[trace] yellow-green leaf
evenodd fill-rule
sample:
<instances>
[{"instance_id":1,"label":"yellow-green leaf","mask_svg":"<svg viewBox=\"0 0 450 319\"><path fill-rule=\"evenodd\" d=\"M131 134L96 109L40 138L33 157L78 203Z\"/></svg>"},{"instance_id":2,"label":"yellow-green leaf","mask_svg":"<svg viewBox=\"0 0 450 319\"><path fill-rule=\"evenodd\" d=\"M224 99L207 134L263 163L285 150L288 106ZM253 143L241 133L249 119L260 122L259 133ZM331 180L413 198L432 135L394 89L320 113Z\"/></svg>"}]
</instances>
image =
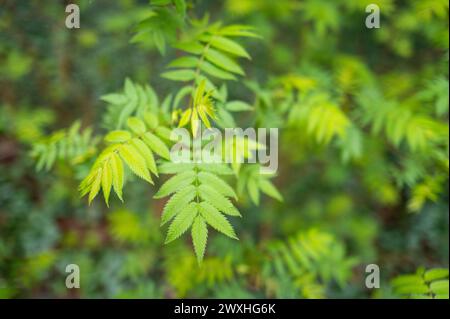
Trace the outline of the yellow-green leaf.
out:
<instances>
[{"instance_id":1,"label":"yellow-green leaf","mask_svg":"<svg viewBox=\"0 0 450 319\"><path fill-rule=\"evenodd\" d=\"M134 133L139 135L145 133L146 131L146 127L144 122L138 118L134 117L127 119L127 124L128 126Z\"/></svg>"},{"instance_id":2,"label":"yellow-green leaf","mask_svg":"<svg viewBox=\"0 0 450 319\"><path fill-rule=\"evenodd\" d=\"M143 140L151 149L153 151L159 155L160 156L166 159L170 159L170 153L169 149L166 145L160 138L153 134L149 132L148 132L142 136Z\"/></svg>"},{"instance_id":3,"label":"yellow-green leaf","mask_svg":"<svg viewBox=\"0 0 450 319\"><path fill-rule=\"evenodd\" d=\"M243 75L245 74L243 70L233 59L222 53L214 49L209 48L205 53L205 55L206 59L225 70L238 74Z\"/></svg>"},{"instance_id":4,"label":"yellow-green leaf","mask_svg":"<svg viewBox=\"0 0 450 319\"><path fill-rule=\"evenodd\" d=\"M123 185L124 179L124 173L123 164L121 160L117 154L113 153L111 156L109 163L111 168L112 174L112 181L114 190L120 200L123 201L122 194Z\"/></svg>"},{"instance_id":5,"label":"yellow-green leaf","mask_svg":"<svg viewBox=\"0 0 450 319\"><path fill-rule=\"evenodd\" d=\"M209 42L211 46L216 48L220 50L240 57L244 57L250 59L250 55L248 53L241 45L234 41L222 36L218 36L216 35L214 36L207 36L202 38L202 40Z\"/></svg>"},{"instance_id":6,"label":"yellow-green leaf","mask_svg":"<svg viewBox=\"0 0 450 319\"><path fill-rule=\"evenodd\" d=\"M131 140L131 144L134 148L145 160L147 167L151 172L157 176L158 176L158 173L156 163L152 152L149 148L143 141L138 138L135 138Z\"/></svg>"},{"instance_id":7,"label":"yellow-green leaf","mask_svg":"<svg viewBox=\"0 0 450 319\"><path fill-rule=\"evenodd\" d=\"M162 77L175 81L180 81L184 82L191 81L195 78L196 74L193 70L181 69L180 70L172 71L168 71L161 74Z\"/></svg>"},{"instance_id":8,"label":"yellow-green leaf","mask_svg":"<svg viewBox=\"0 0 450 319\"><path fill-rule=\"evenodd\" d=\"M191 232L192 240L195 252L197 257L198 263L201 263L203 259L205 251L207 240L208 232L206 222L202 216L198 215L194 220L192 225Z\"/></svg>"},{"instance_id":9,"label":"yellow-green leaf","mask_svg":"<svg viewBox=\"0 0 450 319\"><path fill-rule=\"evenodd\" d=\"M102 171L102 188L104 196L105 201L107 205L108 207L109 205L109 198L112 185L112 171L108 161L105 161Z\"/></svg>"},{"instance_id":10,"label":"yellow-green leaf","mask_svg":"<svg viewBox=\"0 0 450 319\"><path fill-rule=\"evenodd\" d=\"M90 193L89 194L89 200L88 198L89 203L89 205L96 196L100 190L102 179L102 169L98 169L96 176L91 185Z\"/></svg>"},{"instance_id":11,"label":"yellow-green leaf","mask_svg":"<svg viewBox=\"0 0 450 319\"><path fill-rule=\"evenodd\" d=\"M122 145L120 149L119 148L119 153L122 158L134 174L152 184L153 184L150 174L147 168L146 160L139 154L139 152L130 145Z\"/></svg>"},{"instance_id":12,"label":"yellow-green leaf","mask_svg":"<svg viewBox=\"0 0 450 319\"><path fill-rule=\"evenodd\" d=\"M122 143L128 141L131 137L131 136L130 132L122 130L117 130L109 133L105 136L104 140L109 143Z\"/></svg>"}]
</instances>

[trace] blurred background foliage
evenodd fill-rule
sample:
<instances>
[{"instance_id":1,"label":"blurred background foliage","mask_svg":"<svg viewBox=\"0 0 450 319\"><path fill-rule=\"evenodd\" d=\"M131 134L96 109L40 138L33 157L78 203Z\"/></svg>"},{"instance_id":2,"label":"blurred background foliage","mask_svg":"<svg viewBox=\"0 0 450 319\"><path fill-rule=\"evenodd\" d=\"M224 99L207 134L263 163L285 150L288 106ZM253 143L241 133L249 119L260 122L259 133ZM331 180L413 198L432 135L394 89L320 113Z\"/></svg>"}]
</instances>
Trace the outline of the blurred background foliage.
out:
<instances>
[{"instance_id":1,"label":"blurred background foliage","mask_svg":"<svg viewBox=\"0 0 450 319\"><path fill-rule=\"evenodd\" d=\"M228 90L230 97L249 101L256 119L253 127L280 127L279 174L274 180L285 201L281 202L247 192L245 183L252 170L242 173L239 207L245 217L234 225L240 242L212 235L202 267L198 266L188 239L164 246L158 219L164 202L151 199L155 190L142 183L130 183L126 190L126 204L114 202L109 210L100 199L89 206L77 193L78 182L88 173L91 155L96 154L97 135L104 128L106 107L99 97L122 88L125 77L143 85L150 84L161 98L178 87L158 75L174 55L159 36L137 37L136 25L155 10L146 0L77 0L81 10L81 29L65 29L65 6L73 1L0 0L0 298L26 297L163 298L185 297L216 298L351 298L448 297L449 223L448 200L448 45L448 0L335 0L266 0L186 1L189 14L200 18L207 12L212 20L253 25L263 40L247 41L252 60L245 63L248 80L231 83ZM365 289L365 264L379 264L381 271L381 289ZM69 290L65 287L65 265L74 263L81 267L81 288ZM370 3L377 3L381 10L381 29L365 28L365 6ZM57 145L67 145L66 157L53 154ZM172 37L177 31L163 23L162 30ZM36 159L42 157L40 168L36 173Z\"/></svg>"}]
</instances>

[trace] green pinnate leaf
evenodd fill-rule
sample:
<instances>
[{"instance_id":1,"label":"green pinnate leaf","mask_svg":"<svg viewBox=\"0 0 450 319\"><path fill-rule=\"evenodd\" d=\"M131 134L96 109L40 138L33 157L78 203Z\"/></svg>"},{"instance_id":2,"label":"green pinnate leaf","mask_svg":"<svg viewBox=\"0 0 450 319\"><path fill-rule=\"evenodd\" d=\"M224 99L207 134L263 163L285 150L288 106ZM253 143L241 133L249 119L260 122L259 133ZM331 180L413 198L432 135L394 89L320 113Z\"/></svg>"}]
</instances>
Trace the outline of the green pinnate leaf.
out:
<instances>
[{"instance_id":1,"label":"green pinnate leaf","mask_svg":"<svg viewBox=\"0 0 450 319\"><path fill-rule=\"evenodd\" d=\"M250 55L248 53L241 45L234 41L223 36L219 36L215 35L214 36L206 35L202 37L202 41L204 41L208 43L213 47L220 50L225 52L230 53L239 57L244 57L250 59Z\"/></svg>"},{"instance_id":2,"label":"green pinnate leaf","mask_svg":"<svg viewBox=\"0 0 450 319\"><path fill-rule=\"evenodd\" d=\"M200 182L208 185L215 189L216 191L225 196L232 197L237 200L237 195L233 189L229 184L219 177L218 176L211 173L202 171L198 175L199 180Z\"/></svg>"},{"instance_id":3,"label":"green pinnate leaf","mask_svg":"<svg viewBox=\"0 0 450 319\"><path fill-rule=\"evenodd\" d=\"M196 166L196 164L190 163L180 163L166 162L162 162L159 167L159 171L164 174L175 174L183 172L187 170L194 170Z\"/></svg>"},{"instance_id":4,"label":"green pinnate leaf","mask_svg":"<svg viewBox=\"0 0 450 319\"><path fill-rule=\"evenodd\" d=\"M145 160L147 168L154 174L158 177L158 173L156 164L153 153L150 149L142 140L138 138L135 138L130 141L130 143L132 146Z\"/></svg>"},{"instance_id":5,"label":"green pinnate leaf","mask_svg":"<svg viewBox=\"0 0 450 319\"><path fill-rule=\"evenodd\" d=\"M108 161L105 161L102 171L102 188L106 204L109 206L109 198L112 185L112 171Z\"/></svg>"},{"instance_id":6,"label":"green pinnate leaf","mask_svg":"<svg viewBox=\"0 0 450 319\"><path fill-rule=\"evenodd\" d=\"M206 59L223 69L240 75L244 75L245 74L243 70L233 59L226 55L214 49L209 48L205 53L205 55Z\"/></svg>"},{"instance_id":7,"label":"green pinnate leaf","mask_svg":"<svg viewBox=\"0 0 450 319\"><path fill-rule=\"evenodd\" d=\"M185 82L194 80L196 76L196 75L195 71L187 69L178 69L180 70L172 71L168 71L161 74L162 77L170 80L177 81Z\"/></svg>"},{"instance_id":8,"label":"green pinnate leaf","mask_svg":"<svg viewBox=\"0 0 450 319\"><path fill-rule=\"evenodd\" d=\"M439 281L435 281L430 284L430 289L434 294L441 295L448 295L449 293L449 280L437 280Z\"/></svg>"},{"instance_id":9,"label":"green pinnate leaf","mask_svg":"<svg viewBox=\"0 0 450 319\"><path fill-rule=\"evenodd\" d=\"M155 134L159 137L168 141L171 141L171 133L172 133L171 129L168 128L163 126L158 126L155 130Z\"/></svg>"},{"instance_id":10,"label":"green pinnate leaf","mask_svg":"<svg viewBox=\"0 0 450 319\"><path fill-rule=\"evenodd\" d=\"M191 235L195 253L199 264L203 261L203 257L204 257L207 240L208 234L207 224L202 216L198 215L194 220L191 230Z\"/></svg>"},{"instance_id":11,"label":"green pinnate leaf","mask_svg":"<svg viewBox=\"0 0 450 319\"><path fill-rule=\"evenodd\" d=\"M195 68L199 62L199 60L197 57L191 56L184 56L171 61L168 65L168 67L181 68Z\"/></svg>"},{"instance_id":12,"label":"green pinnate leaf","mask_svg":"<svg viewBox=\"0 0 450 319\"><path fill-rule=\"evenodd\" d=\"M215 207L206 202L202 202L199 206L199 210L202 216L208 224L218 231L224 234L233 239L238 239L231 225L223 214L218 211Z\"/></svg>"},{"instance_id":13,"label":"green pinnate leaf","mask_svg":"<svg viewBox=\"0 0 450 319\"><path fill-rule=\"evenodd\" d=\"M218 164L212 163L204 163L206 164L202 164L197 168L201 171L204 171L213 173L219 175L233 175L234 173L233 171L228 165L224 164L216 163ZM190 165L196 165L194 164L187 164Z\"/></svg>"},{"instance_id":14,"label":"green pinnate leaf","mask_svg":"<svg viewBox=\"0 0 450 319\"><path fill-rule=\"evenodd\" d=\"M221 211L226 214L232 216L241 216L241 215L231 202L231 201L217 191L209 185L203 184L199 186L199 194L202 199L208 202Z\"/></svg>"},{"instance_id":15,"label":"green pinnate leaf","mask_svg":"<svg viewBox=\"0 0 450 319\"><path fill-rule=\"evenodd\" d=\"M112 153L109 163L111 168L112 176L112 184L115 192L120 200L123 201L122 194L123 185L124 181L124 170L122 161L116 153Z\"/></svg>"},{"instance_id":16,"label":"green pinnate leaf","mask_svg":"<svg viewBox=\"0 0 450 319\"><path fill-rule=\"evenodd\" d=\"M137 99L137 91L135 86L132 81L128 78L125 79L124 88L124 92L129 98L133 99Z\"/></svg>"},{"instance_id":17,"label":"green pinnate leaf","mask_svg":"<svg viewBox=\"0 0 450 319\"><path fill-rule=\"evenodd\" d=\"M98 169L94 180L93 180L90 188L89 199L88 198L89 204L90 204L97 195L100 190L101 186L102 178L102 169Z\"/></svg>"},{"instance_id":18,"label":"green pinnate leaf","mask_svg":"<svg viewBox=\"0 0 450 319\"><path fill-rule=\"evenodd\" d=\"M140 135L146 132L146 130L147 130L144 122L138 118L134 117L132 117L127 120L127 125L135 134Z\"/></svg>"},{"instance_id":19,"label":"green pinnate leaf","mask_svg":"<svg viewBox=\"0 0 450 319\"><path fill-rule=\"evenodd\" d=\"M115 130L117 131L113 131L107 134L104 139L107 143L123 143L128 141L132 137L130 133L130 132L122 130Z\"/></svg>"},{"instance_id":20,"label":"green pinnate leaf","mask_svg":"<svg viewBox=\"0 0 450 319\"><path fill-rule=\"evenodd\" d=\"M160 138L153 134L149 132L146 132L142 137L143 141L156 153L162 157L166 159L170 159L170 152L167 146L166 145Z\"/></svg>"},{"instance_id":21,"label":"green pinnate leaf","mask_svg":"<svg viewBox=\"0 0 450 319\"><path fill-rule=\"evenodd\" d=\"M83 179L78 188L80 192L80 197L84 197L87 193L88 194L91 188L92 183L96 176L97 171L95 170L91 170L91 172Z\"/></svg>"},{"instance_id":22,"label":"green pinnate leaf","mask_svg":"<svg viewBox=\"0 0 450 319\"><path fill-rule=\"evenodd\" d=\"M403 275L396 278L392 281L392 284L394 287L406 285L419 285L423 283L423 280L421 276L415 274L413 275Z\"/></svg>"},{"instance_id":23,"label":"green pinnate leaf","mask_svg":"<svg viewBox=\"0 0 450 319\"><path fill-rule=\"evenodd\" d=\"M239 37L245 37L260 38L262 37L253 32L254 28L250 26L242 25L230 25L224 27L220 29L219 34L224 35L222 36Z\"/></svg>"},{"instance_id":24,"label":"green pinnate leaf","mask_svg":"<svg viewBox=\"0 0 450 319\"><path fill-rule=\"evenodd\" d=\"M167 236L165 242L166 244L176 239L186 232L192 224L198 212L198 203L192 202L183 208L180 212L173 220L168 230Z\"/></svg>"},{"instance_id":25,"label":"green pinnate leaf","mask_svg":"<svg viewBox=\"0 0 450 319\"><path fill-rule=\"evenodd\" d=\"M434 281L440 279L444 279L449 277L449 270L444 268L434 268L436 269L431 269L427 271L424 273L424 277L425 281L429 282Z\"/></svg>"},{"instance_id":26,"label":"green pinnate leaf","mask_svg":"<svg viewBox=\"0 0 450 319\"><path fill-rule=\"evenodd\" d=\"M153 184L149 171L147 168L147 164L145 160L135 148L130 145L126 144L120 147L119 152L120 155L124 161L134 174L152 184Z\"/></svg>"},{"instance_id":27,"label":"green pinnate leaf","mask_svg":"<svg viewBox=\"0 0 450 319\"><path fill-rule=\"evenodd\" d=\"M181 190L175 194L169 199L164 208L161 219L161 225L163 225L169 221L178 214L180 210L190 203L195 197L197 192L195 187L191 185Z\"/></svg>"},{"instance_id":28,"label":"green pinnate leaf","mask_svg":"<svg viewBox=\"0 0 450 319\"><path fill-rule=\"evenodd\" d=\"M399 294L425 294L429 292L428 286L423 283L419 283L421 284L414 284L404 285L396 288L396 292Z\"/></svg>"},{"instance_id":29,"label":"green pinnate leaf","mask_svg":"<svg viewBox=\"0 0 450 319\"><path fill-rule=\"evenodd\" d=\"M180 190L189 185L194 181L196 177L196 173L193 171L187 171L182 173L181 173L172 177L163 184L159 190L154 196L154 198L162 198L167 196Z\"/></svg>"},{"instance_id":30,"label":"green pinnate leaf","mask_svg":"<svg viewBox=\"0 0 450 319\"><path fill-rule=\"evenodd\" d=\"M186 13L187 5L185 0L173 0L173 2L178 13L179 14L183 17L184 17Z\"/></svg>"},{"instance_id":31,"label":"green pinnate leaf","mask_svg":"<svg viewBox=\"0 0 450 319\"><path fill-rule=\"evenodd\" d=\"M146 112L144 115L144 120L146 124L151 129L156 129L158 126L159 122L158 117L153 114L154 113Z\"/></svg>"},{"instance_id":32,"label":"green pinnate leaf","mask_svg":"<svg viewBox=\"0 0 450 319\"><path fill-rule=\"evenodd\" d=\"M278 200L279 201L283 201L283 197L282 196L276 188L269 180L262 178L260 178L258 182L259 183L259 187L263 193L264 193L273 198Z\"/></svg>"},{"instance_id":33,"label":"green pinnate leaf","mask_svg":"<svg viewBox=\"0 0 450 319\"><path fill-rule=\"evenodd\" d=\"M203 45L196 41L190 41L186 42L180 42L175 45L175 47L183 51L194 54L201 54L203 50Z\"/></svg>"},{"instance_id":34,"label":"green pinnate leaf","mask_svg":"<svg viewBox=\"0 0 450 319\"><path fill-rule=\"evenodd\" d=\"M250 178L248 181L247 186L248 192L252 201L255 205L259 205L260 197L260 195L257 180L254 178Z\"/></svg>"},{"instance_id":35,"label":"green pinnate leaf","mask_svg":"<svg viewBox=\"0 0 450 319\"><path fill-rule=\"evenodd\" d=\"M127 98L123 94L113 93L111 94L109 94L101 96L101 100L111 104L121 105L127 102Z\"/></svg>"},{"instance_id":36,"label":"green pinnate leaf","mask_svg":"<svg viewBox=\"0 0 450 319\"><path fill-rule=\"evenodd\" d=\"M204 60L200 66L200 70L216 78L226 80L237 80L236 76L229 72L223 70Z\"/></svg>"},{"instance_id":37,"label":"green pinnate leaf","mask_svg":"<svg viewBox=\"0 0 450 319\"><path fill-rule=\"evenodd\" d=\"M253 110L253 107L247 103L242 101L230 101L225 106L228 111L235 112L249 111Z\"/></svg>"}]
</instances>

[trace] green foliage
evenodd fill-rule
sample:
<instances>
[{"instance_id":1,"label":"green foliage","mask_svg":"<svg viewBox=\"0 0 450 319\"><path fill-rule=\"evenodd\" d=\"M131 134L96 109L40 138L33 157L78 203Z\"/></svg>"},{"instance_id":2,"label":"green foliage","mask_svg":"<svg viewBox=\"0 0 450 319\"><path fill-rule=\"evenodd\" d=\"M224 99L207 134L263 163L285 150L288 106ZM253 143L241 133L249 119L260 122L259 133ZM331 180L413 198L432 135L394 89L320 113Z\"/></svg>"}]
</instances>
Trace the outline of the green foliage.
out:
<instances>
[{"instance_id":1,"label":"green foliage","mask_svg":"<svg viewBox=\"0 0 450 319\"><path fill-rule=\"evenodd\" d=\"M413 113L411 108L416 107L414 101L409 104L399 105L392 101L386 101L376 96L371 95L371 91L359 96L361 106L365 109L365 121L370 123L375 134L384 131L389 141L398 147L402 142L406 142L412 152L421 151L425 151L434 145L445 144L446 137L448 129L448 125L435 120L425 114Z\"/></svg>"},{"instance_id":2,"label":"green foliage","mask_svg":"<svg viewBox=\"0 0 450 319\"><path fill-rule=\"evenodd\" d=\"M127 78L124 85L123 92L119 93L113 93L102 96L101 99L108 103L108 107L107 112L104 117L104 127L111 129L122 129L125 125L128 118L133 115L141 118L147 112L156 110L159 104L157 96L153 89L148 85L143 86L132 82L131 80Z\"/></svg>"},{"instance_id":3,"label":"green foliage","mask_svg":"<svg viewBox=\"0 0 450 319\"><path fill-rule=\"evenodd\" d=\"M92 135L92 129L88 128L81 130L81 123L77 121L69 129L58 131L34 144L31 154L36 160L36 169L39 171L43 169L50 170L55 163L56 160L62 160L74 165L84 162L94 154L96 153L96 146L98 142L98 139Z\"/></svg>"},{"instance_id":4,"label":"green foliage","mask_svg":"<svg viewBox=\"0 0 450 319\"><path fill-rule=\"evenodd\" d=\"M180 117L178 124L181 128L190 122L193 134L196 137L198 121L202 122L207 128L211 127L210 119L217 121L219 125L226 118L232 117L226 107L215 110L212 98L225 103L226 95L223 85L222 94L208 77L212 77L217 80L237 80L236 76L245 74L242 68L237 62L237 58L243 58L251 59L245 48L231 38L240 37L258 37L251 27L243 25L236 25L222 26L221 22L210 24L207 17L202 20L192 22L192 29L186 32L175 45L176 48L188 54L171 61L167 67L176 69L162 73L162 77L175 81L188 82L192 83L182 87L175 96L175 101L173 109L176 118ZM178 109L180 102L189 96L187 110ZM234 101L234 110L240 110L236 103L240 103L241 111L246 102ZM233 104L230 109L233 110Z\"/></svg>"},{"instance_id":5,"label":"green foliage","mask_svg":"<svg viewBox=\"0 0 450 319\"><path fill-rule=\"evenodd\" d=\"M293 125L306 126L307 133L318 143L323 143L328 144L335 136L343 138L349 125L349 120L345 114L336 105L332 103L326 95L319 94L317 95L313 95L306 99L306 101L301 102L291 110L289 120Z\"/></svg>"},{"instance_id":6,"label":"green foliage","mask_svg":"<svg viewBox=\"0 0 450 319\"><path fill-rule=\"evenodd\" d=\"M30 70L32 65L32 58L24 54L19 51L15 50L8 52L1 52L4 50L0 50L0 54L5 55L4 59L5 62L0 65L0 72L2 75L2 77L5 76L14 80L22 77L27 74Z\"/></svg>"},{"instance_id":7,"label":"green foliage","mask_svg":"<svg viewBox=\"0 0 450 319\"><path fill-rule=\"evenodd\" d=\"M165 266L168 272L168 283L175 289L177 297L181 298L185 297L188 293L202 285L208 288L213 288L220 284L229 282L235 277L235 273L230 256L227 256L223 258L217 257L206 257L202 262L202 267L197 266L196 258L190 254L178 248L178 249L168 251L172 254L168 255L165 261Z\"/></svg>"},{"instance_id":8,"label":"green foliage","mask_svg":"<svg viewBox=\"0 0 450 319\"><path fill-rule=\"evenodd\" d=\"M168 229L166 244L179 237L192 226L192 231L191 235L198 261L202 262L206 246L207 238L208 234L207 225L233 239L237 239L236 235L231 225L225 215L232 216L242 216L228 198L232 197L236 198L234 191L222 178L215 174L230 174L229 168L222 164L192 164L189 169L185 166L182 172L174 165L166 165L162 164L164 172L177 174L163 184L155 197L158 198L174 194L169 200L164 208L161 219L161 224L163 225L168 222L172 221Z\"/></svg>"},{"instance_id":9,"label":"green foliage","mask_svg":"<svg viewBox=\"0 0 450 319\"><path fill-rule=\"evenodd\" d=\"M136 33L131 40L132 43L142 43L146 44L148 42L154 45L158 49L161 54L165 54L167 43L171 44L175 41L177 32L183 25L183 20L186 13L187 4L186 4L185 0L170 0L166 1L162 0L156 0L150 2L152 6L152 10L147 15L135 28Z\"/></svg>"},{"instance_id":10,"label":"green foliage","mask_svg":"<svg viewBox=\"0 0 450 319\"><path fill-rule=\"evenodd\" d=\"M448 298L448 148L448 1L349 0L236 0L80 1L82 26L78 31L55 27L63 23L65 3L5 0L0 13L0 277L0 298L382 298ZM261 174L259 165L237 161L252 158L253 152L271 146L242 136L221 145L231 153L224 164L170 163L171 129L185 127L192 138L203 128L279 128L279 163L276 175ZM381 270L380 290L364 289L365 264L377 263ZM74 263L81 267L81 289L69 290L64 286L65 266ZM381 8L381 29L365 29L366 6L372 2ZM109 208L100 201L91 202L101 191ZM80 182L86 201L75 191ZM111 191L126 202L112 200ZM421 266L417 274L407 274Z\"/></svg>"},{"instance_id":11,"label":"green foliage","mask_svg":"<svg viewBox=\"0 0 450 319\"><path fill-rule=\"evenodd\" d=\"M134 174L148 182L153 184L151 173L158 176L158 170L153 152L166 158L169 158L169 151L166 145L161 139L166 136L160 132L164 131L164 127L158 125L158 122L150 112L144 115L145 122L136 117L130 117L127 121L128 130L114 131L105 136L105 141L109 144L99 156L92 167L90 172L86 178L80 183L80 191L83 196L89 193L89 203L93 200L102 188L105 200L108 205L110 192L112 187L121 201L124 181L124 166L128 167Z\"/></svg>"},{"instance_id":12,"label":"green foliage","mask_svg":"<svg viewBox=\"0 0 450 319\"><path fill-rule=\"evenodd\" d=\"M279 201L283 200L282 196L270 180L271 176L267 174L261 174L259 165L247 165L240 174L237 183L237 190L240 195L248 194L251 200L255 205L259 205L260 201L260 194L261 192Z\"/></svg>"},{"instance_id":13,"label":"green foliage","mask_svg":"<svg viewBox=\"0 0 450 319\"><path fill-rule=\"evenodd\" d=\"M449 299L449 273L448 269L439 268L431 269L426 271L421 267L415 274L398 276L392 280L392 285L396 294L407 298L422 299Z\"/></svg>"},{"instance_id":14,"label":"green foliage","mask_svg":"<svg viewBox=\"0 0 450 319\"><path fill-rule=\"evenodd\" d=\"M438 78L431 80L427 83L426 88L420 92L418 94L419 99L428 102L434 103L435 107L435 112L438 116L442 116L448 113L449 107L449 101L448 90L449 84L448 80L442 77L438 77Z\"/></svg>"},{"instance_id":15,"label":"green foliage","mask_svg":"<svg viewBox=\"0 0 450 319\"><path fill-rule=\"evenodd\" d=\"M120 210L110 213L108 216L108 228L109 232L113 238L119 242L123 243L136 244L143 244L152 238L151 230L152 230L150 223L153 221L141 218L134 213L126 210Z\"/></svg>"},{"instance_id":16,"label":"green foliage","mask_svg":"<svg viewBox=\"0 0 450 319\"><path fill-rule=\"evenodd\" d=\"M49 110L41 108L32 109L28 107L23 107L16 109L8 105L2 105L0 108L0 133L7 135L15 136L20 142L27 144L35 143L37 141L44 139L46 134L45 129L48 125L53 124L55 115Z\"/></svg>"},{"instance_id":17,"label":"green foliage","mask_svg":"<svg viewBox=\"0 0 450 319\"><path fill-rule=\"evenodd\" d=\"M295 289L299 291L300 296L306 298L324 298L326 287L334 280L339 286L343 287L351 274L351 269L358 262L353 258L347 257L344 245L336 240L331 234L319 231L316 229L311 229L306 232L301 233L296 236L289 239L285 242L279 241L270 244L269 249L271 260L266 271L268 276L272 276L289 277Z\"/></svg>"},{"instance_id":18,"label":"green foliage","mask_svg":"<svg viewBox=\"0 0 450 319\"><path fill-rule=\"evenodd\" d=\"M169 150L161 138L170 137L168 127L159 126L159 112L168 111L158 106L158 99L153 89L134 84L131 80L126 79L123 93L116 93L103 96L102 100L110 104L106 119L117 124L116 129L121 129L126 120L128 129L109 132L104 139L109 145L98 157L87 176L81 183L79 188L82 196L88 195L90 203L102 189L104 198L108 206L111 188L122 201L124 179L124 166L128 167L134 174L153 185L152 173L158 178L158 168L154 153L167 160L169 159ZM192 80L192 85L182 87L175 97L176 104L187 95L191 93L188 108L182 112L178 125L180 128L190 123L192 136L197 136L199 120L209 129L215 116L213 97L218 97L219 91L206 76L212 75L220 79L236 79L233 74L244 75L244 71L236 62L235 57L251 58L246 50L230 37L257 37L252 28L241 25L234 25L222 27L220 23L209 25L207 19L192 22L193 29L174 45L179 49L192 55L179 58L171 62L169 66L182 69L162 73L162 77L175 81L187 82ZM229 169L224 163L219 165L196 163L188 167L161 164L162 172L177 174L162 185L155 197L159 198L174 194L166 204L162 213L161 225L171 221L166 238L166 244L178 238L191 228L191 235L195 252L199 263L203 261L208 235L207 225L233 239L237 239L235 232L225 215L234 216L241 216L238 210L230 201L230 197L237 199L236 191L217 175L222 173L229 174ZM140 24L151 28L155 38L163 38L158 28L167 15L174 17L171 9L158 7L153 15ZM280 200L281 196L274 186L266 179L260 178L257 187L271 196ZM239 150L239 159L251 156L246 151L242 151L244 144L252 146L248 139L237 139L231 147L235 150ZM234 111L249 109L244 102L235 101L226 105ZM173 20L164 21L166 35L171 38ZM184 13L184 5L180 2L174 5L177 10L176 15ZM151 4L158 6L171 5L169 0ZM165 41L156 44L161 51L165 51ZM233 165L237 173L241 163ZM177 105L173 111L177 115ZM260 147L255 144L253 148Z\"/></svg>"}]
</instances>

